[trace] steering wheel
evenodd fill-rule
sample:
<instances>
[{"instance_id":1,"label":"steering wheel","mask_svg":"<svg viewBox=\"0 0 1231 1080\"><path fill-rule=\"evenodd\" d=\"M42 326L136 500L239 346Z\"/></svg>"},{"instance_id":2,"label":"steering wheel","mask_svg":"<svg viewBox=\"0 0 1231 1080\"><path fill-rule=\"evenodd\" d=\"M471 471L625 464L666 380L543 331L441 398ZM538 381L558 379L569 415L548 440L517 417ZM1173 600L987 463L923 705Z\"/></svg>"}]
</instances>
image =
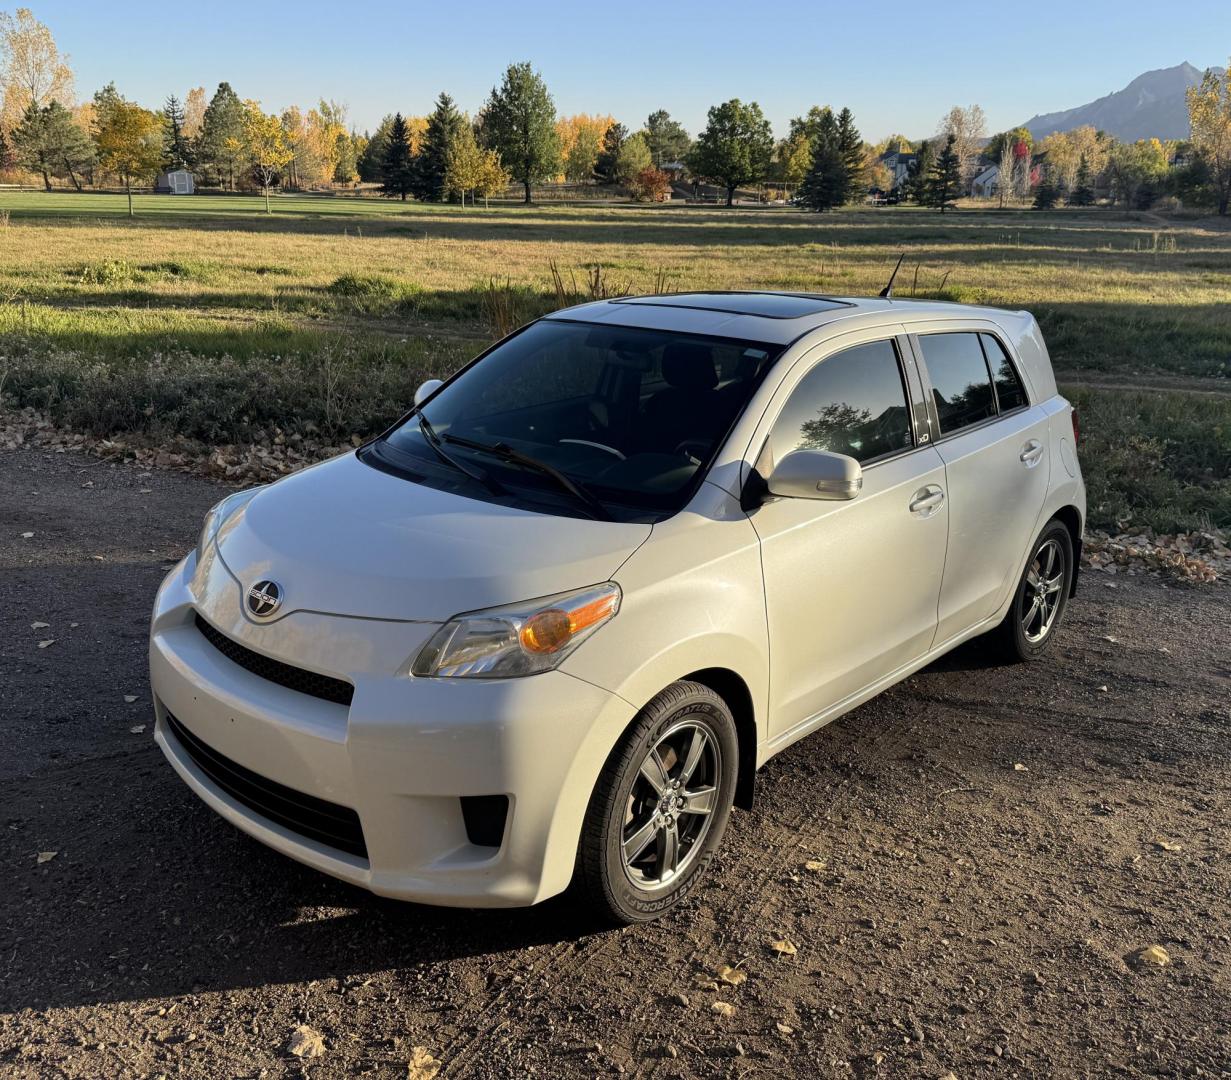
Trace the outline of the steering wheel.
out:
<instances>
[{"instance_id":1,"label":"steering wheel","mask_svg":"<svg viewBox=\"0 0 1231 1080\"><path fill-rule=\"evenodd\" d=\"M558 439L558 444L571 444L589 447L603 451L614 456L621 461L626 460L626 455L617 449L604 443L585 439L569 438Z\"/></svg>"},{"instance_id":2,"label":"steering wheel","mask_svg":"<svg viewBox=\"0 0 1231 1080\"><path fill-rule=\"evenodd\" d=\"M701 458L692 452L694 449L702 453L711 445L711 441L707 439L693 438L680 442L672 453L686 457L693 465L701 465Z\"/></svg>"}]
</instances>

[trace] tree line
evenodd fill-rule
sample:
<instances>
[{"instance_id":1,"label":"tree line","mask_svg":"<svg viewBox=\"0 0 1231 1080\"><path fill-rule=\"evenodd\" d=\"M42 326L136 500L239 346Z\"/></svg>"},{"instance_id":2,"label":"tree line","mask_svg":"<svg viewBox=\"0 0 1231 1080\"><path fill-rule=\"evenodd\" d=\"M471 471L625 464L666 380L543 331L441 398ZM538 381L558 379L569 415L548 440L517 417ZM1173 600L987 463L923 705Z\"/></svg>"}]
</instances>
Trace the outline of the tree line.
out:
<instances>
[{"instance_id":1,"label":"tree line","mask_svg":"<svg viewBox=\"0 0 1231 1080\"><path fill-rule=\"evenodd\" d=\"M293 106L273 115L223 81L209 98L200 86L152 111L128 99L111 83L83 102L74 101L72 73L47 28L25 8L0 15L0 169L18 167L36 174L50 191L53 179L81 189L110 178L130 193L164 170L190 169L205 187L262 189L268 202L270 190L362 183L378 185L383 195L404 200L474 202L518 185L528 203L536 185L554 181L618 186L649 202L665 198L674 183L713 184L732 205L739 190L776 188L779 196L821 213L878 191L946 211L992 162L997 166L999 200L1034 198L1035 206L1088 205L1102 199L1139 208L1168 193L1227 213L1231 194L1231 76L1211 73L1188 93L1192 139L1169 147L1154 139L1125 144L1088 128L1051 136L1037 144L1022 128L988 137L980 107L954 107L942 119L937 136L914 146L899 135L872 145L862 139L850 109L815 106L789 122L788 136L778 141L757 103L732 99L709 108L705 127L694 139L665 109L656 110L636 132L607 114L560 117L542 76L528 63L511 64L473 119L442 92L428 116L392 113L370 134L351 128L345 104L323 100L305 110ZM885 151L895 148L913 154L906 177L888 174Z\"/></svg>"}]
</instances>

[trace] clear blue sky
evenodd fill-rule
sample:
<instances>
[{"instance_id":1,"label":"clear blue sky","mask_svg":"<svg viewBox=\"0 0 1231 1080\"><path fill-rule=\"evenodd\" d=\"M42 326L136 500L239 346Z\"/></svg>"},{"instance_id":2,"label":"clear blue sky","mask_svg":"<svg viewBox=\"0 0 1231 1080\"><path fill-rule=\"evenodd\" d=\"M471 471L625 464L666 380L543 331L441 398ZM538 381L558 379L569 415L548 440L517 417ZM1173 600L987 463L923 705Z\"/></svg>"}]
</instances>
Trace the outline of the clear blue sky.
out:
<instances>
[{"instance_id":1,"label":"clear blue sky","mask_svg":"<svg viewBox=\"0 0 1231 1080\"><path fill-rule=\"evenodd\" d=\"M981 103L993 131L1017 124L1036 113L1071 107L1119 89L1141 72L1188 61L1200 68L1225 64L1231 51L1231 0L1191 0L1183 5L1044 0L1015 4L808 2L763 3L716 0L594 3L454 2L195 0L23 0L50 29L75 68L79 97L113 79L123 94L152 107L199 84L211 91L225 78L241 96L259 98L270 112L325 97L347 102L354 126L372 128L386 112L426 113L442 88L473 114L510 61L530 60L542 73L561 113L610 112L633 128L652 110L665 107L695 135L709 105L734 96L758 102L781 135L789 119L813 104L849 105L869 141L899 132L913 138L931 134L952 104Z\"/></svg>"}]
</instances>

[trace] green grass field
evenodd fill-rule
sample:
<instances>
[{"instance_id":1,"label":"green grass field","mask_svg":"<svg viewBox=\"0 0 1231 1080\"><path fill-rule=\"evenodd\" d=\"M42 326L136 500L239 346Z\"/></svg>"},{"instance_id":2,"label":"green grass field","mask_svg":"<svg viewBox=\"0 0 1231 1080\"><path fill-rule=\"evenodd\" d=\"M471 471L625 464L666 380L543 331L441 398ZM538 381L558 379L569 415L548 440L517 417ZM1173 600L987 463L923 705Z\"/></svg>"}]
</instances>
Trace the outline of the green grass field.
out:
<instances>
[{"instance_id":1,"label":"green grass field","mask_svg":"<svg viewBox=\"0 0 1231 1080\"><path fill-rule=\"evenodd\" d=\"M0 192L0 381L10 402L45 409L62 423L98 434L138 431L155 438L173 432L210 442L244 442L262 428L307 426L335 438L370 431L398 413L422 378L450 371L494 336L491 284L507 317L525 319L557 305L551 266L570 284L598 266L608 287L632 289L769 288L874 295L903 251L897 294L1030 309L1043 324L1059 374L1084 404L1093 525L1128 520L1167 529L1231 523L1231 227L1224 221L1099 211L937 213L905 208L849 211L822 216L783 210L608 206L493 206L490 210L341 197L277 197L269 216L258 198L139 196L130 221L123 196Z\"/></svg>"}]
</instances>

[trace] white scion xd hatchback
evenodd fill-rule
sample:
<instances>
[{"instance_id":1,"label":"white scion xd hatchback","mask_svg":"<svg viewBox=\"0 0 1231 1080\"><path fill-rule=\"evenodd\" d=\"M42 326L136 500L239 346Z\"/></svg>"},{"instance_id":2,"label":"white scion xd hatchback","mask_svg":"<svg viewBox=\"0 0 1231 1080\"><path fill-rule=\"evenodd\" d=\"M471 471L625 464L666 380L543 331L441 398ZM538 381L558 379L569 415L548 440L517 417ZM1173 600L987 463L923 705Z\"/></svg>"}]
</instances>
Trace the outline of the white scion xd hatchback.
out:
<instances>
[{"instance_id":1,"label":"white scion xd hatchback","mask_svg":"<svg viewBox=\"0 0 1231 1080\"><path fill-rule=\"evenodd\" d=\"M757 767L781 750L972 636L995 629L1010 659L1034 660L1049 647L1075 585L1085 505L1074 413L1058 392L1042 337L1030 314L933 303L762 293L710 293L615 299L566 310L527 325L443 383L425 383L404 419L359 450L222 501L207 516L197 548L171 572L157 595L149 643L157 741L180 776L212 808L252 836L300 861L386 896L461 906L530 905L576 884L608 916L627 922L650 919L677 904L699 880L719 843L733 803L748 804Z\"/></svg>"}]
</instances>

